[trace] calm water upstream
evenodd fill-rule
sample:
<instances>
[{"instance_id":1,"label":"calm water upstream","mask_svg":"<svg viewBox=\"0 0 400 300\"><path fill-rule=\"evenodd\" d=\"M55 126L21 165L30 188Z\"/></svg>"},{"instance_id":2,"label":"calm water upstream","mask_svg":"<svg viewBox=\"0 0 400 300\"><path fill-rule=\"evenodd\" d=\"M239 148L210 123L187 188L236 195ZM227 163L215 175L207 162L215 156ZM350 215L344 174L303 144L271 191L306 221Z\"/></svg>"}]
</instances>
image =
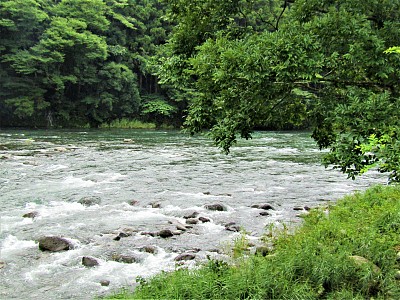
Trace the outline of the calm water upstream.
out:
<instances>
[{"instance_id":1,"label":"calm water upstream","mask_svg":"<svg viewBox=\"0 0 400 300\"><path fill-rule=\"evenodd\" d=\"M186 263L191 265L209 256L219 256L217 250L222 249L239 234L225 229L226 224L232 222L245 229L255 244L268 224L284 222L300 222L294 207L315 207L355 190L362 190L374 183L385 182L376 172L352 182L336 171L326 169L319 164L320 154L308 133L257 132L252 140L239 142L230 155L223 155L206 138L193 138L171 131L100 130L96 131L26 130L0 130L0 208L1 212L0 299L88 299L109 293L116 288L133 283L137 276L149 276L161 271L174 269L176 255L190 251L196 254L196 259ZM75 249L54 253L40 251L36 241L41 237L50 235L67 237L73 244ZM169 229L176 232L178 223L185 225L187 215L196 212L211 222L200 222L178 235L165 239L143 233ZM101 263L97 267L89 268L80 264L83 256L94 256ZM250 206L267 203L274 207L269 216L260 215L261 210ZM208 204L223 204L227 211L210 211L204 207ZM86 196L96 200L94 205L84 205L78 202ZM121 262L117 257L135 257L134 263ZM142 246L153 246L154 254L141 251ZM24 218L23 214L36 211L36 218ZM100 281L110 281L109 286L101 286Z\"/></svg>"}]
</instances>

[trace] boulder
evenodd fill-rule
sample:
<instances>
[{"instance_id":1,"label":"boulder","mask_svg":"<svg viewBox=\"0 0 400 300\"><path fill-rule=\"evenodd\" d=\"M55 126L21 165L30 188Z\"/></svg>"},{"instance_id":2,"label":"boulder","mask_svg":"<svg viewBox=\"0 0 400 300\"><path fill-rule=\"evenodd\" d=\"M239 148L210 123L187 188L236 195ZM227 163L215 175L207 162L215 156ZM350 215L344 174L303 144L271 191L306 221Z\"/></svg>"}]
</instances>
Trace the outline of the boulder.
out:
<instances>
[{"instance_id":1,"label":"boulder","mask_svg":"<svg viewBox=\"0 0 400 300\"><path fill-rule=\"evenodd\" d=\"M109 286L110 285L110 281L108 280L101 280L100 283L101 286Z\"/></svg>"},{"instance_id":2,"label":"boulder","mask_svg":"<svg viewBox=\"0 0 400 300\"><path fill-rule=\"evenodd\" d=\"M122 238L123 238L127 237L132 236L132 232L120 232L114 239L114 240L118 241Z\"/></svg>"},{"instance_id":3,"label":"boulder","mask_svg":"<svg viewBox=\"0 0 400 300\"><path fill-rule=\"evenodd\" d=\"M135 200L132 200L128 202L129 205L134 206L139 204L139 201Z\"/></svg>"},{"instance_id":4,"label":"boulder","mask_svg":"<svg viewBox=\"0 0 400 300\"><path fill-rule=\"evenodd\" d=\"M219 204L211 204L205 205L205 208L212 211L225 211L227 210L225 206L221 204L217 203Z\"/></svg>"},{"instance_id":5,"label":"boulder","mask_svg":"<svg viewBox=\"0 0 400 300\"><path fill-rule=\"evenodd\" d=\"M186 223L189 224L194 225L198 223L200 221L198 219L194 218L190 218L186 220Z\"/></svg>"},{"instance_id":6,"label":"boulder","mask_svg":"<svg viewBox=\"0 0 400 300\"><path fill-rule=\"evenodd\" d=\"M266 211L263 211L259 213L259 215L264 216L270 216L271 214L270 213Z\"/></svg>"},{"instance_id":7,"label":"boulder","mask_svg":"<svg viewBox=\"0 0 400 300\"><path fill-rule=\"evenodd\" d=\"M195 259L196 255L192 253L183 253L179 255L173 260L178 261L184 261L191 260Z\"/></svg>"},{"instance_id":8,"label":"boulder","mask_svg":"<svg viewBox=\"0 0 400 300\"><path fill-rule=\"evenodd\" d=\"M176 229L178 230L185 231L188 229L182 224L176 224Z\"/></svg>"},{"instance_id":9,"label":"boulder","mask_svg":"<svg viewBox=\"0 0 400 300\"><path fill-rule=\"evenodd\" d=\"M68 240L62 237L52 236L47 236L39 239L39 249L43 251L47 251L56 252L60 251L73 249L73 247L72 243Z\"/></svg>"},{"instance_id":10,"label":"boulder","mask_svg":"<svg viewBox=\"0 0 400 300\"><path fill-rule=\"evenodd\" d=\"M234 222L231 222L225 225L225 229L229 231L238 232L241 230L240 226L238 225Z\"/></svg>"},{"instance_id":11,"label":"boulder","mask_svg":"<svg viewBox=\"0 0 400 300\"><path fill-rule=\"evenodd\" d=\"M35 211L34 211L27 213L22 216L25 218L32 218L32 219L37 217L39 216L39 212Z\"/></svg>"},{"instance_id":12,"label":"boulder","mask_svg":"<svg viewBox=\"0 0 400 300\"><path fill-rule=\"evenodd\" d=\"M148 253L152 254L156 254L158 251L156 247L154 246L147 245L149 246L144 246L139 249L139 251Z\"/></svg>"},{"instance_id":13,"label":"boulder","mask_svg":"<svg viewBox=\"0 0 400 300\"><path fill-rule=\"evenodd\" d=\"M89 197L84 197L79 200L78 203L83 204L81 205L88 206L98 205L102 202L101 201L100 197L94 196L87 196Z\"/></svg>"},{"instance_id":14,"label":"boulder","mask_svg":"<svg viewBox=\"0 0 400 300\"><path fill-rule=\"evenodd\" d=\"M201 221L203 223L210 222L210 219L205 217L199 217L199 221Z\"/></svg>"},{"instance_id":15,"label":"boulder","mask_svg":"<svg viewBox=\"0 0 400 300\"><path fill-rule=\"evenodd\" d=\"M175 234L169 229L165 229L161 230L156 234L162 238L168 238L173 236Z\"/></svg>"},{"instance_id":16,"label":"boulder","mask_svg":"<svg viewBox=\"0 0 400 300\"><path fill-rule=\"evenodd\" d=\"M154 208L161 208L161 204L157 202L152 202L154 203L150 203L151 207Z\"/></svg>"},{"instance_id":17,"label":"boulder","mask_svg":"<svg viewBox=\"0 0 400 300\"><path fill-rule=\"evenodd\" d=\"M262 204L257 208L265 210L274 210L274 207L272 205L268 204Z\"/></svg>"},{"instance_id":18,"label":"boulder","mask_svg":"<svg viewBox=\"0 0 400 300\"><path fill-rule=\"evenodd\" d=\"M84 256L83 258L82 256L82 265L86 266L87 267L92 267L97 266L99 265L99 261L96 258L88 256Z\"/></svg>"},{"instance_id":19,"label":"boulder","mask_svg":"<svg viewBox=\"0 0 400 300\"><path fill-rule=\"evenodd\" d=\"M133 263L140 263L142 260L143 259L139 257L134 255L129 255L117 254L113 254L111 259L117 262L132 264Z\"/></svg>"},{"instance_id":20,"label":"boulder","mask_svg":"<svg viewBox=\"0 0 400 300\"><path fill-rule=\"evenodd\" d=\"M196 218L199 214L198 212L194 212L190 214L184 216L183 218L188 219Z\"/></svg>"},{"instance_id":21,"label":"boulder","mask_svg":"<svg viewBox=\"0 0 400 300\"><path fill-rule=\"evenodd\" d=\"M349 256L350 259L354 261L356 265L361 266L365 264L371 265L373 272L377 274L381 272L381 269L373 263L367 259L361 256L353 255L354 256Z\"/></svg>"}]
</instances>

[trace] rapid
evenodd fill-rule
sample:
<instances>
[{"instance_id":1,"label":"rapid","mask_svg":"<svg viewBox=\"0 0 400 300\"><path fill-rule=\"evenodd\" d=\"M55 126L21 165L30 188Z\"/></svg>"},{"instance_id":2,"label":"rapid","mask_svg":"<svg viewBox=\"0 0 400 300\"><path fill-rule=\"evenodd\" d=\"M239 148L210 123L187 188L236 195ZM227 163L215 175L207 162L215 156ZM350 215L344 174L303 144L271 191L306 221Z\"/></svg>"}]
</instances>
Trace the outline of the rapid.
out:
<instances>
[{"instance_id":1,"label":"rapid","mask_svg":"<svg viewBox=\"0 0 400 300\"><path fill-rule=\"evenodd\" d=\"M241 234L239 228L256 244L270 224L295 224L301 222L299 215L307 213L305 208L323 205L355 190L364 190L375 183L385 183L385 178L376 171L352 181L336 170L326 169L320 164L321 154L308 132L256 132L251 140L238 142L229 155L223 154L205 137L190 137L177 131L120 130L114 129L90 130L11 130L0 130L0 209L1 213L0 254L0 299L90 299L108 294L124 286L130 286L141 277L148 277L164 270L173 270L178 265L194 266L208 257L222 257L224 248ZM61 236L67 238L73 246L70 250L57 252L40 251L37 240L44 236ZM89 267L81 265L83 256L95 257L99 266ZM175 261L176 257L184 252L193 254L193 260ZM165 239L153 233L168 229L175 234ZM220 211L207 209L210 204L221 204L224 209ZM274 208L266 212L253 206L268 204ZM195 221L188 226L188 216L194 213ZM146 247L152 251L142 251Z\"/></svg>"}]
</instances>

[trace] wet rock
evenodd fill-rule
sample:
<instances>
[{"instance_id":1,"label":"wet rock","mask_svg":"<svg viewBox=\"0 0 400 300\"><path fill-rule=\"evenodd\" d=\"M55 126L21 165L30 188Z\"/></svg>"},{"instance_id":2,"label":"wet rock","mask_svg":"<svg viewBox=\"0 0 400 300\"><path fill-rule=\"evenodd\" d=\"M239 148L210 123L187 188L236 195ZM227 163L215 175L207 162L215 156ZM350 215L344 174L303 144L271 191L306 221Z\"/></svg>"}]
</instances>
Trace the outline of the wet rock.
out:
<instances>
[{"instance_id":1,"label":"wet rock","mask_svg":"<svg viewBox=\"0 0 400 300\"><path fill-rule=\"evenodd\" d=\"M261 209L266 210L275 210L273 206L269 204L262 204L257 208Z\"/></svg>"},{"instance_id":2,"label":"wet rock","mask_svg":"<svg viewBox=\"0 0 400 300\"><path fill-rule=\"evenodd\" d=\"M5 266L5 262L1 261L0 262L0 269L4 268Z\"/></svg>"},{"instance_id":3,"label":"wet rock","mask_svg":"<svg viewBox=\"0 0 400 300\"><path fill-rule=\"evenodd\" d=\"M265 211L261 212L260 211L259 215L264 216L271 216L271 214L269 212Z\"/></svg>"},{"instance_id":4,"label":"wet rock","mask_svg":"<svg viewBox=\"0 0 400 300\"><path fill-rule=\"evenodd\" d=\"M176 228L177 230L186 231L187 230L186 226L185 226L181 224L176 224Z\"/></svg>"},{"instance_id":5,"label":"wet rock","mask_svg":"<svg viewBox=\"0 0 400 300\"><path fill-rule=\"evenodd\" d=\"M184 216L183 218L188 219L196 218L199 214L198 212L194 212L190 214Z\"/></svg>"},{"instance_id":6,"label":"wet rock","mask_svg":"<svg viewBox=\"0 0 400 300\"><path fill-rule=\"evenodd\" d=\"M110 285L110 281L108 280L101 280L100 282L101 286L109 286Z\"/></svg>"},{"instance_id":7,"label":"wet rock","mask_svg":"<svg viewBox=\"0 0 400 300\"><path fill-rule=\"evenodd\" d=\"M376 274L381 272L381 269L377 266L367 259L361 256L353 255L354 256L349 256L350 259L354 261L356 265L360 266L366 264L371 265L372 267L373 272L376 273Z\"/></svg>"},{"instance_id":8,"label":"wet rock","mask_svg":"<svg viewBox=\"0 0 400 300\"><path fill-rule=\"evenodd\" d=\"M140 202L136 200L132 200L128 202L129 205L134 206L138 205L139 203Z\"/></svg>"},{"instance_id":9,"label":"wet rock","mask_svg":"<svg viewBox=\"0 0 400 300\"><path fill-rule=\"evenodd\" d=\"M217 196L223 196L232 197L232 194L228 193L223 193L221 194L217 194Z\"/></svg>"},{"instance_id":10,"label":"wet rock","mask_svg":"<svg viewBox=\"0 0 400 300\"><path fill-rule=\"evenodd\" d=\"M47 236L39 239L39 249L43 251L47 251L56 252L60 251L73 249L73 247L72 243L68 240L62 237L52 236Z\"/></svg>"},{"instance_id":11,"label":"wet rock","mask_svg":"<svg viewBox=\"0 0 400 300\"><path fill-rule=\"evenodd\" d=\"M158 251L156 247L154 246L144 246L140 248L139 251L148 253L152 254L156 254Z\"/></svg>"},{"instance_id":12,"label":"wet rock","mask_svg":"<svg viewBox=\"0 0 400 300\"><path fill-rule=\"evenodd\" d=\"M87 197L84 197L82 198L77 202L85 206L89 206L98 205L101 203L101 199L99 197L95 196L91 196Z\"/></svg>"},{"instance_id":13,"label":"wet rock","mask_svg":"<svg viewBox=\"0 0 400 300\"><path fill-rule=\"evenodd\" d=\"M88 256L84 256L83 258L82 256L82 265L86 266L87 267L92 267L97 266L99 265L99 261L96 258Z\"/></svg>"},{"instance_id":14,"label":"wet rock","mask_svg":"<svg viewBox=\"0 0 400 300\"><path fill-rule=\"evenodd\" d=\"M196 255L192 253L183 253L179 255L173 260L178 261L184 261L191 260L195 259Z\"/></svg>"},{"instance_id":15,"label":"wet rock","mask_svg":"<svg viewBox=\"0 0 400 300\"><path fill-rule=\"evenodd\" d=\"M399 262L400 262L400 252L397 252L396 257L396 261Z\"/></svg>"},{"instance_id":16,"label":"wet rock","mask_svg":"<svg viewBox=\"0 0 400 300\"><path fill-rule=\"evenodd\" d=\"M241 230L240 226L238 225L234 222L231 222L225 225L225 229L229 231L238 232Z\"/></svg>"},{"instance_id":17,"label":"wet rock","mask_svg":"<svg viewBox=\"0 0 400 300\"><path fill-rule=\"evenodd\" d=\"M117 241L118 241L122 238L126 238L127 237L132 236L132 232L121 232L113 239Z\"/></svg>"},{"instance_id":18,"label":"wet rock","mask_svg":"<svg viewBox=\"0 0 400 300\"><path fill-rule=\"evenodd\" d=\"M189 224L193 225L198 224L199 220L195 218L190 218L186 220L186 223Z\"/></svg>"},{"instance_id":19,"label":"wet rock","mask_svg":"<svg viewBox=\"0 0 400 300\"><path fill-rule=\"evenodd\" d=\"M161 208L161 204L157 202L152 202L154 203L150 203L151 207L154 208Z\"/></svg>"},{"instance_id":20,"label":"wet rock","mask_svg":"<svg viewBox=\"0 0 400 300\"><path fill-rule=\"evenodd\" d=\"M210 222L210 219L205 217L199 217L199 221L201 221L203 223Z\"/></svg>"},{"instance_id":21,"label":"wet rock","mask_svg":"<svg viewBox=\"0 0 400 300\"><path fill-rule=\"evenodd\" d=\"M133 263L140 263L142 260L143 259L139 257L134 255L129 255L117 254L113 254L111 259L117 262L132 264Z\"/></svg>"},{"instance_id":22,"label":"wet rock","mask_svg":"<svg viewBox=\"0 0 400 300\"><path fill-rule=\"evenodd\" d=\"M207 191L202 193L205 195L211 195L211 192Z\"/></svg>"},{"instance_id":23,"label":"wet rock","mask_svg":"<svg viewBox=\"0 0 400 300\"><path fill-rule=\"evenodd\" d=\"M293 210L298 211L302 211L303 209L303 207L294 207Z\"/></svg>"},{"instance_id":24,"label":"wet rock","mask_svg":"<svg viewBox=\"0 0 400 300\"><path fill-rule=\"evenodd\" d=\"M32 218L32 219L37 217L39 216L39 212L35 211L34 211L27 213L22 216L25 218Z\"/></svg>"},{"instance_id":25,"label":"wet rock","mask_svg":"<svg viewBox=\"0 0 400 300\"><path fill-rule=\"evenodd\" d=\"M0 159L5 159L3 160L7 159L11 159L12 157L12 155L8 154L2 154L1 156L0 154Z\"/></svg>"},{"instance_id":26,"label":"wet rock","mask_svg":"<svg viewBox=\"0 0 400 300\"><path fill-rule=\"evenodd\" d=\"M225 211L227 210L225 206L221 204L208 204L210 205L205 205L205 208L212 211Z\"/></svg>"},{"instance_id":27,"label":"wet rock","mask_svg":"<svg viewBox=\"0 0 400 300\"><path fill-rule=\"evenodd\" d=\"M148 235L154 237L159 233L151 232L142 232L139 234L144 235Z\"/></svg>"},{"instance_id":28,"label":"wet rock","mask_svg":"<svg viewBox=\"0 0 400 300\"><path fill-rule=\"evenodd\" d=\"M304 206L304 210L309 211L311 210L311 207L307 206Z\"/></svg>"},{"instance_id":29,"label":"wet rock","mask_svg":"<svg viewBox=\"0 0 400 300\"><path fill-rule=\"evenodd\" d=\"M161 230L156 234L162 238L168 238L173 236L174 234L171 230L167 229L162 229L164 230Z\"/></svg>"}]
</instances>

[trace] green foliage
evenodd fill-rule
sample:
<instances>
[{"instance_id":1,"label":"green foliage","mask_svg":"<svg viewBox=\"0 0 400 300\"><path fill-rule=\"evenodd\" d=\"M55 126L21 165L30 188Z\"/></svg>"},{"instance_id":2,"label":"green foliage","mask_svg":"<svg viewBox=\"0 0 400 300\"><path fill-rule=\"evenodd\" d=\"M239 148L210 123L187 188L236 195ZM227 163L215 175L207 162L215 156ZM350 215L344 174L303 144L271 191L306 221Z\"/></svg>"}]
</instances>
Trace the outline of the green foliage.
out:
<instances>
[{"instance_id":1,"label":"green foliage","mask_svg":"<svg viewBox=\"0 0 400 300\"><path fill-rule=\"evenodd\" d=\"M141 117L141 94L163 93L157 85L157 80L152 76L148 61L155 52L157 45L165 41L168 25L160 19L164 10L157 0L142 0L138 1L118 0L62 0L58 1L46 0L18 0L16 1L2 1L0 5L0 58L2 90L0 91L1 101L0 106L5 108L0 113L2 119L10 120L10 125L27 124L41 126L47 122L49 126L78 126L89 123L94 128L105 122L110 122L115 119ZM146 77L153 79L147 83Z\"/></svg>"},{"instance_id":2,"label":"green foliage","mask_svg":"<svg viewBox=\"0 0 400 300\"><path fill-rule=\"evenodd\" d=\"M100 125L100 128L110 128L129 129L155 129L156 125L153 123L148 123L137 120L131 120L123 118L124 119L113 120L112 122L108 123L104 123Z\"/></svg>"},{"instance_id":3,"label":"green foliage","mask_svg":"<svg viewBox=\"0 0 400 300\"><path fill-rule=\"evenodd\" d=\"M397 135L390 133L398 127L400 61L396 54L399 48L394 47L384 53L391 46L400 44L400 1L323 0L271 1L201 1L169 0L169 17L177 23L160 59L161 67L157 70L162 83L179 91L179 96L189 100L188 116L185 123L188 131L193 134L207 129L217 145L227 153L238 137L249 138L254 127L275 128L310 126L313 130L313 136L321 148L327 148L331 150L325 159L325 164L331 164L353 178L375 165L381 172L389 172L390 180L398 181L397 150ZM359 146L373 133L379 138L388 134L393 138L388 148L372 155L362 152Z\"/></svg>"},{"instance_id":4,"label":"green foliage","mask_svg":"<svg viewBox=\"0 0 400 300\"><path fill-rule=\"evenodd\" d=\"M149 280L144 280L133 294L126 293L111 297L110 299L372 299L396 299L400 297L400 286L394 275L400 267L396 257L400 244L400 186L387 187L377 186L364 193L346 197L333 206L313 210L305 219L304 224L291 236L284 231L280 234L267 238L273 241L275 246L272 255L262 256L254 255L244 260L240 258L233 266L219 260L210 260L203 266L197 269L180 269L170 273L162 273ZM235 245L244 245L242 241Z\"/></svg>"}]
</instances>

